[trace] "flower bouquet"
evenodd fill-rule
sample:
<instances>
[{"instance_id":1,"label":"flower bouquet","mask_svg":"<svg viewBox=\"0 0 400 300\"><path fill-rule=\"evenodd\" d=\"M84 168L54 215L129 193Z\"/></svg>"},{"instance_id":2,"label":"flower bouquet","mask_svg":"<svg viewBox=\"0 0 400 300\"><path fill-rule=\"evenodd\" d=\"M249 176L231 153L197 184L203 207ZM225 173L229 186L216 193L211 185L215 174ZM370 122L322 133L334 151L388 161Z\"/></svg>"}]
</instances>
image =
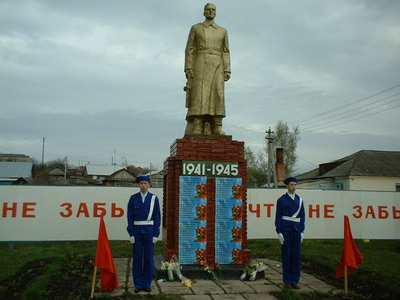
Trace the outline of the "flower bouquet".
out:
<instances>
[{"instance_id":1,"label":"flower bouquet","mask_svg":"<svg viewBox=\"0 0 400 300\"><path fill-rule=\"evenodd\" d=\"M211 266L206 263L204 263L203 266L203 270L207 271L211 276L213 281L215 282L219 281L220 277L221 279L222 277L220 270L221 268L219 264L217 263L213 263Z\"/></svg>"},{"instance_id":2,"label":"flower bouquet","mask_svg":"<svg viewBox=\"0 0 400 300\"><path fill-rule=\"evenodd\" d=\"M174 278L173 274L175 273L176 275L180 280L182 284L188 286L186 287L191 287L193 282L193 281L183 276L181 272L182 267L179 264L175 255L173 255L170 261L171 262L162 262L161 269L162 270L167 270L168 276L168 280L173 282Z\"/></svg>"},{"instance_id":3,"label":"flower bouquet","mask_svg":"<svg viewBox=\"0 0 400 300\"><path fill-rule=\"evenodd\" d=\"M256 279L256 275L258 271L259 272L263 271L268 267L262 262L256 262L258 263L254 263L247 266L243 269L243 272L239 279L242 280L244 280L248 275L250 281L254 281Z\"/></svg>"}]
</instances>

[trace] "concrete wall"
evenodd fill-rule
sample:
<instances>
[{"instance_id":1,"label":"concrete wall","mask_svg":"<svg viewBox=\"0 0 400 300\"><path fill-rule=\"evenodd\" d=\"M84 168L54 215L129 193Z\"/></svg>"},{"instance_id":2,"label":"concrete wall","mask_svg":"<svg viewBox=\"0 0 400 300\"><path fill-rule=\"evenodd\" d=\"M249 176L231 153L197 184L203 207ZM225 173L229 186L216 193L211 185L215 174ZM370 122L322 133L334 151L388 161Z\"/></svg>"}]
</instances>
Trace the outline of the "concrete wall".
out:
<instances>
[{"instance_id":1,"label":"concrete wall","mask_svg":"<svg viewBox=\"0 0 400 300\"><path fill-rule=\"evenodd\" d=\"M21 186L0 186L0 241L78 240L96 240L98 235L99 221L99 216L103 214L110 240L123 240L128 238L127 229L126 208L130 195L138 192L138 188L122 187L35 186L23 185ZM321 238L343 238L343 215L349 216L354 238L369 239L400 239L400 192L354 191L329 191L298 189L298 194L303 198L306 211L306 229L304 235L306 239ZM249 239L262 238L277 238L274 225L276 200L285 193L286 189L248 189L248 203L247 210ZM163 188L151 188L150 191L158 196L162 205ZM175 213L179 211L177 206Z\"/></svg>"}]
</instances>

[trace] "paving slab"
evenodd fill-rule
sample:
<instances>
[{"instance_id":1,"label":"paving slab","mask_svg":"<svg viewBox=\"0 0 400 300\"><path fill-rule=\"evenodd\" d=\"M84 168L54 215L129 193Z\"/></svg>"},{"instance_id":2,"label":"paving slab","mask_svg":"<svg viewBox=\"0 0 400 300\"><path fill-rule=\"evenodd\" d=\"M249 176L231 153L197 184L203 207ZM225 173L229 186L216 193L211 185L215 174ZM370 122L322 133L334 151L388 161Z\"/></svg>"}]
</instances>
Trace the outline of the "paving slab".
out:
<instances>
[{"instance_id":1,"label":"paving slab","mask_svg":"<svg viewBox=\"0 0 400 300\"><path fill-rule=\"evenodd\" d=\"M328 293L333 291L337 289L336 288L328 284L323 281L316 278L308 274L302 274L301 278L300 279L300 283L307 286L312 290L314 290L323 293Z\"/></svg>"},{"instance_id":2,"label":"paving slab","mask_svg":"<svg viewBox=\"0 0 400 300\"><path fill-rule=\"evenodd\" d=\"M211 296L207 295L186 295L181 297L183 298L181 299L186 300L211 300Z\"/></svg>"},{"instance_id":3,"label":"paving slab","mask_svg":"<svg viewBox=\"0 0 400 300\"><path fill-rule=\"evenodd\" d=\"M270 284L269 281L268 281L264 279L258 279L260 280L255 280L251 281L249 280L241 281L244 283L251 286L255 285L259 285Z\"/></svg>"},{"instance_id":4,"label":"paving slab","mask_svg":"<svg viewBox=\"0 0 400 300\"><path fill-rule=\"evenodd\" d=\"M134 288L134 284L132 278L133 277L129 277L129 279L127 279L126 286L129 288Z\"/></svg>"},{"instance_id":5,"label":"paving slab","mask_svg":"<svg viewBox=\"0 0 400 300\"><path fill-rule=\"evenodd\" d=\"M151 291L150 293L143 291L138 292L140 293L135 293L134 291L134 287L132 287L128 288L128 293L134 295L132 294L145 295L150 295L155 296L159 294L160 292L155 282L153 281L151 285Z\"/></svg>"},{"instance_id":6,"label":"paving slab","mask_svg":"<svg viewBox=\"0 0 400 300\"><path fill-rule=\"evenodd\" d=\"M202 295L210 294L215 295L220 294L224 294L224 290L217 284L214 282L210 280L197 280L192 286L191 288L195 294Z\"/></svg>"},{"instance_id":7,"label":"paving slab","mask_svg":"<svg viewBox=\"0 0 400 300\"><path fill-rule=\"evenodd\" d=\"M267 274L281 274L281 272L280 272L276 269L272 268L268 268L264 270L264 273Z\"/></svg>"},{"instance_id":8,"label":"paving slab","mask_svg":"<svg viewBox=\"0 0 400 300\"><path fill-rule=\"evenodd\" d=\"M219 282L220 287L224 290L226 294L234 294L249 293L253 293L257 292L248 285L241 281L237 280L224 280Z\"/></svg>"},{"instance_id":9,"label":"paving slab","mask_svg":"<svg viewBox=\"0 0 400 300\"><path fill-rule=\"evenodd\" d=\"M281 280L282 282L283 277L281 273L267 273L265 276L266 279L271 280L269 279L276 280Z\"/></svg>"},{"instance_id":10,"label":"paving slab","mask_svg":"<svg viewBox=\"0 0 400 300\"><path fill-rule=\"evenodd\" d=\"M298 285L300 289L297 291L300 293L310 293L314 291L314 290L307 286L299 283Z\"/></svg>"},{"instance_id":11,"label":"paving slab","mask_svg":"<svg viewBox=\"0 0 400 300\"><path fill-rule=\"evenodd\" d=\"M335 290L336 290L336 288L322 281L314 283L311 285L309 285L307 286L313 290L317 291L321 293L329 293Z\"/></svg>"},{"instance_id":12,"label":"paving slab","mask_svg":"<svg viewBox=\"0 0 400 300\"><path fill-rule=\"evenodd\" d=\"M260 294L243 294L242 296L247 300L276 300L277 298L267 293L262 293Z\"/></svg>"},{"instance_id":13,"label":"paving slab","mask_svg":"<svg viewBox=\"0 0 400 300\"><path fill-rule=\"evenodd\" d=\"M257 294L267 294L274 291L278 291L282 289L278 286L274 284L272 284L266 281L262 281L258 282L256 281L254 282L246 282L246 284L250 286L255 290Z\"/></svg>"},{"instance_id":14,"label":"paving slab","mask_svg":"<svg viewBox=\"0 0 400 300\"><path fill-rule=\"evenodd\" d=\"M214 295L211 297L215 300L245 300L245 299L242 295L238 294L225 294L221 295Z\"/></svg>"},{"instance_id":15,"label":"paving slab","mask_svg":"<svg viewBox=\"0 0 400 300\"><path fill-rule=\"evenodd\" d=\"M283 283L282 278L278 279L268 279L268 281L272 284L276 285L280 286L278 285L283 285Z\"/></svg>"},{"instance_id":16,"label":"paving slab","mask_svg":"<svg viewBox=\"0 0 400 300\"><path fill-rule=\"evenodd\" d=\"M162 292L166 294L188 295L194 294L191 289L177 281L172 281L174 282L165 282L157 283L160 290Z\"/></svg>"},{"instance_id":17,"label":"paving slab","mask_svg":"<svg viewBox=\"0 0 400 300\"><path fill-rule=\"evenodd\" d=\"M102 291L94 293L94 296L97 297L104 297L104 295L109 295L111 297L116 297L121 296L125 293L125 289L121 287L119 287L114 290L115 291L109 292L102 292Z\"/></svg>"}]
</instances>

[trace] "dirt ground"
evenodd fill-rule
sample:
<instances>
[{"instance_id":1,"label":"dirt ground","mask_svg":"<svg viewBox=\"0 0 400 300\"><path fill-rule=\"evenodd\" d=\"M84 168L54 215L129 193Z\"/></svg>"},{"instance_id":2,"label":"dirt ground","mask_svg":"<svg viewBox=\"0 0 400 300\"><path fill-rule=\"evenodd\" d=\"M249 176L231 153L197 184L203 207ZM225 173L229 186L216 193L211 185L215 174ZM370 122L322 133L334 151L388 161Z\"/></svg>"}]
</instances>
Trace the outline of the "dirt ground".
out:
<instances>
[{"instance_id":1,"label":"dirt ground","mask_svg":"<svg viewBox=\"0 0 400 300\"><path fill-rule=\"evenodd\" d=\"M64 264L59 272L50 277L44 289L40 288L34 288L25 293L25 298L30 299L41 299L39 300L50 299L57 300L59 299L70 300L88 299L90 295L90 290L91 286L90 282L93 270L93 261L88 258L82 258L70 261L68 264ZM0 282L0 299L15 300L22 299L22 295L32 283L45 274L50 264L55 261L55 258L47 258L45 259L32 261L23 266L14 276Z\"/></svg>"},{"instance_id":2,"label":"dirt ground","mask_svg":"<svg viewBox=\"0 0 400 300\"><path fill-rule=\"evenodd\" d=\"M398 296L400 296L384 290L376 283L379 281L386 281L391 279L379 277L374 273L366 270L358 269L355 280L355 274L349 275L348 286L349 294L355 293L363 296L349 296L341 295L337 297L324 298L319 295L319 297L305 297L305 299L351 299L355 300L357 299L362 300L366 299L377 300L381 299L384 300L399 299ZM332 274L335 274L335 270L329 269L314 262L308 261L302 266L302 270L307 273L317 277L331 285L336 287L341 290L344 290L344 279L336 280Z\"/></svg>"}]
</instances>

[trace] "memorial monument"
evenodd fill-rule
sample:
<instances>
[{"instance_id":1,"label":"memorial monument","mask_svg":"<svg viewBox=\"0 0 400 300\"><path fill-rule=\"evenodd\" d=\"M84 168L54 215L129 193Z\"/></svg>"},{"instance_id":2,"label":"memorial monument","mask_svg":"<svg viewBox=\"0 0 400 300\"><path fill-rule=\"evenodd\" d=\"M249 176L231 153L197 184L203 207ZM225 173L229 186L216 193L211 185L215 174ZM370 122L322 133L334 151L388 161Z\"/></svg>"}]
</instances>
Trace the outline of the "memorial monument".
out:
<instances>
[{"instance_id":1,"label":"memorial monument","mask_svg":"<svg viewBox=\"0 0 400 300\"><path fill-rule=\"evenodd\" d=\"M247 191L246 187L247 165L244 155L244 142L232 140L232 136L226 135L222 130L222 121L226 114L225 109L224 83L230 78L230 57L227 30L217 25L214 21L216 14L216 6L209 3L204 6L204 21L191 27L185 51L185 73L187 81L185 88L186 93L187 121L184 137L174 141L170 148L170 156L164 161L164 196L162 230L164 259L169 260L175 255L181 265L197 265L217 263L224 265L239 265L250 262L251 255L247 247Z\"/></svg>"},{"instance_id":2,"label":"memorial monument","mask_svg":"<svg viewBox=\"0 0 400 300\"><path fill-rule=\"evenodd\" d=\"M207 4L204 8L204 13L205 21L191 27L185 51L185 65L184 69L187 83L184 89L186 92L186 106L188 109L186 117L187 124L185 132L185 137L197 137L203 135L224 135L222 128L222 120L225 116L224 81L229 81L231 72L229 47L227 30L217 25L214 21L216 14L216 7L212 4Z\"/></svg>"}]
</instances>

